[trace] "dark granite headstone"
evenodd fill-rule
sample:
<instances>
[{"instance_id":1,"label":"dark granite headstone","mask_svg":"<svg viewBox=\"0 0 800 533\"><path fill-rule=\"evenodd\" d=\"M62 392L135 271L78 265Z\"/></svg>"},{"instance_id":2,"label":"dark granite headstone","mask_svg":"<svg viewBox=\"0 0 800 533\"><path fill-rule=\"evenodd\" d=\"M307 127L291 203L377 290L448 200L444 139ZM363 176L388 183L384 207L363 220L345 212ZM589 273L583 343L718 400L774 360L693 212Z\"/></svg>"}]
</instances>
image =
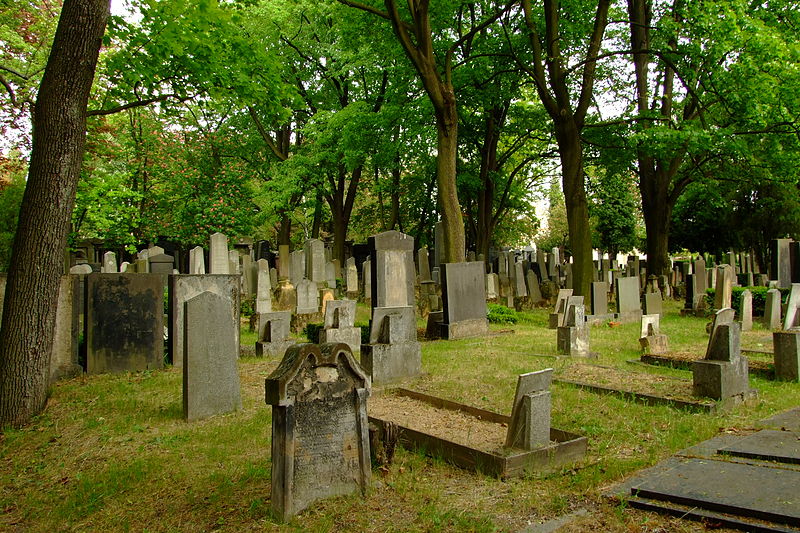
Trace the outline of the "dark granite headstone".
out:
<instances>
[{"instance_id":1,"label":"dark granite headstone","mask_svg":"<svg viewBox=\"0 0 800 533\"><path fill-rule=\"evenodd\" d=\"M442 283L443 317L442 330L441 334L443 338L454 339L484 335L488 332L487 310L484 277L485 265L481 262L464 262L460 263L442 263Z\"/></svg>"}]
</instances>

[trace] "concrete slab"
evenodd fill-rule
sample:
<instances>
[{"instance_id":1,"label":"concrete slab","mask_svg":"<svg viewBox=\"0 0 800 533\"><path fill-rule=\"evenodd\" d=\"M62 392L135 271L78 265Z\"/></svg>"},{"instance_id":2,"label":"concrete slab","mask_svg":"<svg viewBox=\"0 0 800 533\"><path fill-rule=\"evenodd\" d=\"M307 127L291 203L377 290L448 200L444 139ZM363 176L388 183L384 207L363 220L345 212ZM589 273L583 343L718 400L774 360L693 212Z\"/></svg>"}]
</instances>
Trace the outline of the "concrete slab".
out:
<instances>
[{"instance_id":1,"label":"concrete slab","mask_svg":"<svg viewBox=\"0 0 800 533\"><path fill-rule=\"evenodd\" d=\"M773 429L783 429L789 431L800 432L800 407L796 407L796 408L780 413L772 417L763 420L758 423L758 427Z\"/></svg>"},{"instance_id":2,"label":"concrete slab","mask_svg":"<svg viewBox=\"0 0 800 533\"><path fill-rule=\"evenodd\" d=\"M788 431L762 430L752 435L738 440L733 444L719 449L718 453L741 457L792 464L800 464L800 434Z\"/></svg>"}]
</instances>

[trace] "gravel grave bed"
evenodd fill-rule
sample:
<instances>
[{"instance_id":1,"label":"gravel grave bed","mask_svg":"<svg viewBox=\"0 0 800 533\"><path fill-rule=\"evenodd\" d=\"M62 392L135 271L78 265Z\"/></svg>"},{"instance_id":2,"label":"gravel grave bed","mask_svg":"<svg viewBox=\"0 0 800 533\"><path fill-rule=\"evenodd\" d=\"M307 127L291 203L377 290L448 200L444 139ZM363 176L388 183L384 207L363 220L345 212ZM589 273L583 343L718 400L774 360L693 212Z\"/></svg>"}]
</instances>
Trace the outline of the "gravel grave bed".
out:
<instances>
[{"instance_id":1,"label":"gravel grave bed","mask_svg":"<svg viewBox=\"0 0 800 533\"><path fill-rule=\"evenodd\" d=\"M626 392L630 392L684 401L697 401L692 392L692 380L646 373L630 372L614 368L594 365L573 364L560 372L556 377L562 380L571 381L604 387Z\"/></svg>"}]
</instances>

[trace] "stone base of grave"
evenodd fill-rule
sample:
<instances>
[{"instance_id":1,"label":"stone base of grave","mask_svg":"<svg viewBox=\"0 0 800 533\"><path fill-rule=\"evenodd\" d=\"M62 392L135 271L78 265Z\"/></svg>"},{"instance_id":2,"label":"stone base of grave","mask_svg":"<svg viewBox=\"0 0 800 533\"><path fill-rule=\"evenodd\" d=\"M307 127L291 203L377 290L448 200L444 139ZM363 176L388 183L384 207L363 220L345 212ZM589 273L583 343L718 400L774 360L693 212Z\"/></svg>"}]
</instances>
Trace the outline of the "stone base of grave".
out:
<instances>
[{"instance_id":1,"label":"stone base of grave","mask_svg":"<svg viewBox=\"0 0 800 533\"><path fill-rule=\"evenodd\" d=\"M587 315L586 320L587 324L592 326L596 325L600 325L608 322L614 319L614 314L608 313L607 314Z\"/></svg>"},{"instance_id":2,"label":"stone base of grave","mask_svg":"<svg viewBox=\"0 0 800 533\"><path fill-rule=\"evenodd\" d=\"M664 354L668 352L668 337L664 334L657 334L639 338L639 340L643 353L653 355Z\"/></svg>"},{"instance_id":3,"label":"stone base of grave","mask_svg":"<svg viewBox=\"0 0 800 533\"><path fill-rule=\"evenodd\" d=\"M442 338L442 324L444 319L444 315L443 311L431 311L428 316L425 336L427 340L436 340Z\"/></svg>"},{"instance_id":4,"label":"stone base of grave","mask_svg":"<svg viewBox=\"0 0 800 533\"><path fill-rule=\"evenodd\" d=\"M50 370L49 381L51 384L58 380L65 379L70 379L79 376L83 374L83 368L77 364L69 362L61 364L55 368L51 366Z\"/></svg>"},{"instance_id":5,"label":"stone base of grave","mask_svg":"<svg viewBox=\"0 0 800 533\"><path fill-rule=\"evenodd\" d=\"M343 343L348 345L353 353L359 352L361 345L361 327L346 327L344 328L331 328L321 330L319 334L319 343Z\"/></svg>"},{"instance_id":6,"label":"stone base of grave","mask_svg":"<svg viewBox=\"0 0 800 533\"><path fill-rule=\"evenodd\" d=\"M452 340L471 337L482 336L488 334L488 319L470 319L449 323L443 323L440 325L441 329L441 337L447 339Z\"/></svg>"},{"instance_id":7,"label":"stone base of grave","mask_svg":"<svg viewBox=\"0 0 800 533\"><path fill-rule=\"evenodd\" d=\"M782 331L780 332L773 332L774 358L775 379L778 380L800 382L800 331Z\"/></svg>"},{"instance_id":8,"label":"stone base of grave","mask_svg":"<svg viewBox=\"0 0 800 533\"><path fill-rule=\"evenodd\" d=\"M322 323L324 320L324 315L320 312L315 313L309 313L293 314L291 319L290 326L291 331L296 334L302 333L306 326L313 323Z\"/></svg>"},{"instance_id":9,"label":"stone base of grave","mask_svg":"<svg viewBox=\"0 0 800 533\"><path fill-rule=\"evenodd\" d=\"M576 357L596 357L596 354L589 351L589 331L588 327L561 326L557 328L557 347L558 353Z\"/></svg>"},{"instance_id":10,"label":"stone base of grave","mask_svg":"<svg viewBox=\"0 0 800 533\"><path fill-rule=\"evenodd\" d=\"M258 341L255 345L255 352L257 357L283 357L288 347L296 344L296 341L287 339L283 341L270 342Z\"/></svg>"},{"instance_id":11,"label":"stone base of grave","mask_svg":"<svg viewBox=\"0 0 800 533\"><path fill-rule=\"evenodd\" d=\"M685 308L680 310L680 316L685 317L687 316L702 317L706 316L706 312L705 309L687 309Z\"/></svg>"},{"instance_id":12,"label":"stone base of grave","mask_svg":"<svg viewBox=\"0 0 800 533\"><path fill-rule=\"evenodd\" d=\"M748 370L748 361L746 357L741 357L735 362L707 360L696 361L692 364L693 382L693 392L694 396L706 397L718 400L724 400L730 397L745 395L749 391Z\"/></svg>"},{"instance_id":13,"label":"stone base of grave","mask_svg":"<svg viewBox=\"0 0 800 533\"><path fill-rule=\"evenodd\" d=\"M361 345L361 364L364 369L371 377L372 385L378 385L395 382L415 377L421 374L421 345L417 342L409 342L407 343L385 344L367 344Z\"/></svg>"},{"instance_id":14,"label":"stone base of grave","mask_svg":"<svg viewBox=\"0 0 800 533\"><path fill-rule=\"evenodd\" d=\"M557 329L563 321L564 313L550 313L549 318L548 329Z\"/></svg>"},{"instance_id":15,"label":"stone base of grave","mask_svg":"<svg viewBox=\"0 0 800 533\"><path fill-rule=\"evenodd\" d=\"M640 322L643 314L641 309L637 310L620 313L615 314L616 321L623 323Z\"/></svg>"}]
</instances>

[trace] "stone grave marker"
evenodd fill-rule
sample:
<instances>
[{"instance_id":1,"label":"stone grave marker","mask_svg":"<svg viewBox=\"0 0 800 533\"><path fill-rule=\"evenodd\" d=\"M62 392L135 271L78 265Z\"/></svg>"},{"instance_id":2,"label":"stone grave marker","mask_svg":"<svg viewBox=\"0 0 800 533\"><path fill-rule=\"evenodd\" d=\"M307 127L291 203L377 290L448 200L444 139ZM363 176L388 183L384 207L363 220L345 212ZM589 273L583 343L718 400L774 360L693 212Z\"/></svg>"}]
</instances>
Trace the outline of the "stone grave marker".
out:
<instances>
[{"instance_id":1,"label":"stone grave marker","mask_svg":"<svg viewBox=\"0 0 800 533\"><path fill-rule=\"evenodd\" d=\"M549 329L555 329L563 325L566 312L567 312L567 304L568 300L573 294L573 289L559 289L554 312L549 315Z\"/></svg>"},{"instance_id":2,"label":"stone grave marker","mask_svg":"<svg viewBox=\"0 0 800 533\"><path fill-rule=\"evenodd\" d=\"M255 348L256 356L282 356L288 347L296 343L289 339L292 312L288 311L275 311L267 313L260 313L258 316L258 338Z\"/></svg>"},{"instance_id":3,"label":"stone grave marker","mask_svg":"<svg viewBox=\"0 0 800 533\"><path fill-rule=\"evenodd\" d=\"M210 235L209 261L211 274L231 274L228 250L228 241L227 236L218 232Z\"/></svg>"},{"instance_id":4,"label":"stone grave marker","mask_svg":"<svg viewBox=\"0 0 800 533\"><path fill-rule=\"evenodd\" d=\"M644 314L651 314L663 315L663 304L660 292L653 292L651 293L645 293L644 298Z\"/></svg>"},{"instance_id":5,"label":"stone grave marker","mask_svg":"<svg viewBox=\"0 0 800 533\"><path fill-rule=\"evenodd\" d=\"M549 390L552 380L553 369L549 368L540 371L519 375L512 409L511 420L508 426L506 441L506 446L532 450L550 445L551 394Z\"/></svg>"},{"instance_id":6,"label":"stone grave marker","mask_svg":"<svg viewBox=\"0 0 800 533\"><path fill-rule=\"evenodd\" d=\"M190 250L189 255L189 274L205 274L206 272L204 254L204 249L200 246L196 246Z\"/></svg>"},{"instance_id":7,"label":"stone grave marker","mask_svg":"<svg viewBox=\"0 0 800 533\"><path fill-rule=\"evenodd\" d=\"M173 270L174 260L173 256L162 253L154 255L151 249L148 259L149 265L149 273L166 274L172 274Z\"/></svg>"},{"instance_id":8,"label":"stone grave marker","mask_svg":"<svg viewBox=\"0 0 800 533\"><path fill-rule=\"evenodd\" d=\"M367 258L362 265L362 278L364 286L364 300L367 305L371 306L372 302L372 287L371 262L369 258Z\"/></svg>"},{"instance_id":9,"label":"stone grave marker","mask_svg":"<svg viewBox=\"0 0 800 533\"><path fill-rule=\"evenodd\" d=\"M429 262L428 251L427 247L421 247L417 252L418 267L419 277L420 282L432 281L430 266Z\"/></svg>"},{"instance_id":10,"label":"stone grave marker","mask_svg":"<svg viewBox=\"0 0 800 533\"><path fill-rule=\"evenodd\" d=\"M190 421L241 409L242 405L237 361L239 350L238 333L239 327L238 316L231 313L230 294L223 296L210 292L203 292L185 301L183 385L183 397L184 417Z\"/></svg>"},{"instance_id":11,"label":"stone grave marker","mask_svg":"<svg viewBox=\"0 0 800 533\"><path fill-rule=\"evenodd\" d=\"M525 281L524 270L524 266L522 263L516 262L513 269L515 274L514 279L514 290L515 296L520 297L527 297L528 293Z\"/></svg>"},{"instance_id":12,"label":"stone grave marker","mask_svg":"<svg viewBox=\"0 0 800 533\"><path fill-rule=\"evenodd\" d=\"M621 277L616 280L616 298L617 310L616 317L619 322L625 323L639 321L642 315L641 302L639 296L639 277Z\"/></svg>"},{"instance_id":13,"label":"stone grave marker","mask_svg":"<svg viewBox=\"0 0 800 533\"><path fill-rule=\"evenodd\" d=\"M355 258L352 257L347 259L345 263L346 291L351 299L357 298L359 292L358 273L356 265Z\"/></svg>"},{"instance_id":14,"label":"stone grave marker","mask_svg":"<svg viewBox=\"0 0 800 533\"><path fill-rule=\"evenodd\" d=\"M228 250L229 270L229 274L241 274L240 255L237 250Z\"/></svg>"},{"instance_id":15,"label":"stone grave marker","mask_svg":"<svg viewBox=\"0 0 800 533\"><path fill-rule=\"evenodd\" d=\"M242 293L247 298L257 294L258 272L258 264L252 261L252 259L249 255L245 254L241 256L242 268L241 266L242 278L241 282L242 286Z\"/></svg>"},{"instance_id":16,"label":"stone grave marker","mask_svg":"<svg viewBox=\"0 0 800 533\"><path fill-rule=\"evenodd\" d=\"M269 271L270 283L272 288L277 287L279 278L278 277L278 272L276 268L273 267L269 269Z\"/></svg>"},{"instance_id":17,"label":"stone grave marker","mask_svg":"<svg viewBox=\"0 0 800 533\"><path fill-rule=\"evenodd\" d=\"M118 273L118 268L117 263L116 256L114 252L109 251L105 253L103 257L103 261L101 271L103 273Z\"/></svg>"},{"instance_id":18,"label":"stone grave marker","mask_svg":"<svg viewBox=\"0 0 800 533\"><path fill-rule=\"evenodd\" d=\"M290 279L291 277L290 273L291 267L291 252L288 244L280 244L278 247L278 279Z\"/></svg>"},{"instance_id":19,"label":"stone grave marker","mask_svg":"<svg viewBox=\"0 0 800 533\"><path fill-rule=\"evenodd\" d=\"M94 274L87 275L86 286L87 299L86 304L85 332L87 359L87 373L92 374L158 369L163 367L164 341L163 314L164 277L156 274Z\"/></svg>"},{"instance_id":20,"label":"stone grave marker","mask_svg":"<svg viewBox=\"0 0 800 533\"><path fill-rule=\"evenodd\" d=\"M498 296L499 284L499 280L498 275L494 273L486 274L486 296L487 300L496 300Z\"/></svg>"},{"instance_id":21,"label":"stone grave marker","mask_svg":"<svg viewBox=\"0 0 800 533\"><path fill-rule=\"evenodd\" d=\"M484 279L485 265L481 262L464 262L460 263L442 263L442 288L443 320L441 326L441 337L448 339L455 339L485 335L488 331L487 311Z\"/></svg>"},{"instance_id":22,"label":"stone grave marker","mask_svg":"<svg viewBox=\"0 0 800 533\"><path fill-rule=\"evenodd\" d=\"M800 379L800 331L775 331L773 334L773 344L775 377L777 380L798 382Z\"/></svg>"},{"instance_id":23,"label":"stone grave marker","mask_svg":"<svg viewBox=\"0 0 800 533\"><path fill-rule=\"evenodd\" d=\"M413 307L374 307L372 317L369 344L361 346L361 360L364 368L370 376L374 384L383 384L415 377L421 373L421 347L416 338L416 325Z\"/></svg>"},{"instance_id":24,"label":"stone grave marker","mask_svg":"<svg viewBox=\"0 0 800 533\"><path fill-rule=\"evenodd\" d=\"M715 287L715 309L719 310L731 307L731 303L733 279L733 275L731 267L728 265L725 265L718 267L717 280Z\"/></svg>"},{"instance_id":25,"label":"stone grave marker","mask_svg":"<svg viewBox=\"0 0 800 533\"><path fill-rule=\"evenodd\" d=\"M360 352L361 340L361 328L354 326L356 311L356 302L352 300L332 300L327 303L325 311L324 327L320 332L319 343L343 343L347 345L353 353Z\"/></svg>"},{"instance_id":26,"label":"stone grave marker","mask_svg":"<svg viewBox=\"0 0 800 533\"><path fill-rule=\"evenodd\" d=\"M256 313L267 313L272 312L272 290L271 279L267 259L259 259L256 264L257 269L256 284Z\"/></svg>"},{"instance_id":27,"label":"stone grave marker","mask_svg":"<svg viewBox=\"0 0 800 533\"><path fill-rule=\"evenodd\" d=\"M776 330L781 327L781 294L779 290L775 288L771 288L767 292L765 301L764 324L767 329Z\"/></svg>"},{"instance_id":28,"label":"stone grave marker","mask_svg":"<svg viewBox=\"0 0 800 533\"><path fill-rule=\"evenodd\" d=\"M330 344L316 345L304 344L290 347L276 370L265 381L265 402L273 406L272 423L272 474L271 506L278 519L286 521L319 499L366 491L370 481L371 470L367 414L367 401L370 391L370 381L345 344Z\"/></svg>"},{"instance_id":29,"label":"stone grave marker","mask_svg":"<svg viewBox=\"0 0 800 533\"><path fill-rule=\"evenodd\" d=\"M402 307L415 305L414 288L413 238L397 231L390 231L369 237L371 264L371 275L372 307Z\"/></svg>"},{"instance_id":30,"label":"stone grave marker","mask_svg":"<svg viewBox=\"0 0 800 533\"><path fill-rule=\"evenodd\" d=\"M306 278L318 284L326 283L326 264L324 243L318 239L309 239L304 246L304 250L306 271Z\"/></svg>"},{"instance_id":31,"label":"stone grave marker","mask_svg":"<svg viewBox=\"0 0 800 533\"><path fill-rule=\"evenodd\" d=\"M752 303L753 297L750 290L747 289L742 292L741 297L740 322L741 331L748 331L752 330Z\"/></svg>"},{"instance_id":32,"label":"stone grave marker","mask_svg":"<svg viewBox=\"0 0 800 533\"><path fill-rule=\"evenodd\" d=\"M319 297L319 292L316 285L313 281L307 279L303 279L296 285L297 301L296 314L311 314L318 313L320 308Z\"/></svg>"},{"instance_id":33,"label":"stone grave marker","mask_svg":"<svg viewBox=\"0 0 800 533\"><path fill-rule=\"evenodd\" d=\"M526 277L528 296L530 303L534 305L534 306L540 304L543 300L538 278L536 274L533 270L528 270Z\"/></svg>"},{"instance_id":34,"label":"stone grave marker","mask_svg":"<svg viewBox=\"0 0 800 533\"><path fill-rule=\"evenodd\" d=\"M640 338L639 340L643 353L653 355L668 353L668 339L666 335L660 333L660 315L656 314L647 314L642 316Z\"/></svg>"},{"instance_id":35,"label":"stone grave marker","mask_svg":"<svg viewBox=\"0 0 800 533\"><path fill-rule=\"evenodd\" d=\"M748 370L748 363L747 358L741 356L739 324L734 321L735 311L730 308L718 310L714 317L705 359L692 363L693 381L693 390L695 395L707 397L717 400L724 400L736 396L745 397L749 391Z\"/></svg>"},{"instance_id":36,"label":"stone grave marker","mask_svg":"<svg viewBox=\"0 0 800 533\"><path fill-rule=\"evenodd\" d=\"M774 239L771 243L770 279L778 281L778 288L789 288L792 282L791 271L791 239Z\"/></svg>"},{"instance_id":37,"label":"stone grave marker","mask_svg":"<svg viewBox=\"0 0 800 533\"><path fill-rule=\"evenodd\" d=\"M792 283L784 317L783 328L785 330L790 330L800 328L800 313L798 309L800 306L800 283Z\"/></svg>"},{"instance_id":38,"label":"stone grave marker","mask_svg":"<svg viewBox=\"0 0 800 533\"><path fill-rule=\"evenodd\" d=\"M85 263L72 266L69 271L70 274L86 275L92 273L92 267L88 264Z\"/></svg>"},{"instance_id":39,"label":"stone grave marker","mask_svg":"<svg viewBox=\"0 0 800 533\"><path fill-rule=\"evenodd\" d=\"M567 309L563 326L557 327L557 347L559 353L571 356L582 357L590 357L595 356L589 350L589 328L586 322L585 315L585 309L582 296L569 296L567 303Z\"/></svg>"},{"instance_id":40,"label":"stone grave marker","mask_svg":"<svg viewBox=\"0 0 800 533\"><path fill-rule=\"evenodd\" d=\"M298 250L290 253L290 259L291 266L290 271L290 280L292 284L296 286L302 279L306 279L305 273L306 271L306 259L304 251Z\"/></svg>"},{"instance_id":41,"label":"stone grave marker","mask_svg":"<svg viewBox=\"0 0 800 533\"><path fill-rule=\"evenodd\" d=\"M334 289L337 287L336 264L333 260L325 263L325 280L328 287Z\"/></svg>"}]
</instances>

